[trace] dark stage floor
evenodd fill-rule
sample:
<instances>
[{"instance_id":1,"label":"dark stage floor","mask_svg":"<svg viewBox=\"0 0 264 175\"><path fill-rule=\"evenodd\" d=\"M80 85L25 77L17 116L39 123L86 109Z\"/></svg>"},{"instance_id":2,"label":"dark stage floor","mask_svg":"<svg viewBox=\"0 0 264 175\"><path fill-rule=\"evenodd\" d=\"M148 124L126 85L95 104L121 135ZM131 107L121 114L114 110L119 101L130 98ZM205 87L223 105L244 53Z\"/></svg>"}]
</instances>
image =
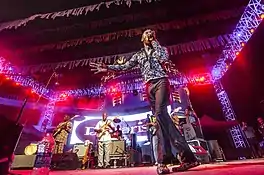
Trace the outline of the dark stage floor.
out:
<instances>
[{"instance_id":1,"label":"dark stage floor","mask_svg":"<svg viewBox=\"0 0 264 175\"><path fill-rule=\"evenodd\" d=\"M170 174L185 175L264 175L264 159L257 159L253 160L246 160L226 162L210 164L202 165L193 169L192 169L187 172L176 173L172 173ZM54 171L49 174L51 175L101 175L105 174L110 175L156 175L156 167L136 167L134 168L111 169L103 170L84 170L62 171ZM28 175L32 172L31 171L27 171L17 170L12 172L23 175Z\"/></svg>"}]
</instances>

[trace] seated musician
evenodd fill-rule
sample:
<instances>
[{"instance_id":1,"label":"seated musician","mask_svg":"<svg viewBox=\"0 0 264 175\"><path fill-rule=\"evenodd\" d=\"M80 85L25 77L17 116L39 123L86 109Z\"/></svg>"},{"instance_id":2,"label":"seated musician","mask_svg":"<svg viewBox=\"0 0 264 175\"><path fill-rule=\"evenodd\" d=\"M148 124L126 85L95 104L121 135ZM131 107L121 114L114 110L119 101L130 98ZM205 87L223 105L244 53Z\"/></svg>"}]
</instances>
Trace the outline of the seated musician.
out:
<instances>
[{"instance_id":1,"label":"seated musician","mask_svg":"<svg viewBox=\"0 0 264 175\"><path fill-rule=\"evenodd\" d=\"M112 137L115 138L119 139L117 140L122 140L122 130L120 129L120 125L118 125L117 124L116 129L114 132Z\"/></svg>"},{"instance_id":2,"label":"seated musician","mask_svg":"<svg viewBox=\"0 0 264 175\"><path fill-rule=\"evenodd\" d=\"M102 115L102 120L99 121L95 127L95 132L97 132L98 146L98 168L110 168L110 149L111 137L110 130L113 130L114 132L114 125L112 121L107 119L107 114L105 111Z\"/></svg>"},{"instance_id":3,"label":"seated musician","mask_svg":"<svg viewBox=\"0 0 264 175\"><path fill-rule=\"evenodd\" d=\"M66 115L64 118L64 121L59 124L55 129L53 133L53 136L55 141L55 145L54 154L64 153L64 148L67 142L68 136L72 129L72 123L70 121L70 116Z\"/></svg>"}]
</instances>

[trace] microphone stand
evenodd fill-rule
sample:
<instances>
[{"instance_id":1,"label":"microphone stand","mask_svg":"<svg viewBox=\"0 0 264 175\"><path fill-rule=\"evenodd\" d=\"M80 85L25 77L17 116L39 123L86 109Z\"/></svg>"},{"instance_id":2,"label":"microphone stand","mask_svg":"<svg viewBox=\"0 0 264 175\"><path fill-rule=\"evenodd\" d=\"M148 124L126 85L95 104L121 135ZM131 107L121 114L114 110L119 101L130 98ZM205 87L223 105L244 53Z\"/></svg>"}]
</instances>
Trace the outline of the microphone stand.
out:
<instances>
[{"instance_id":1,"label":"microphone stand","mask_svg":"<svg viewBox=\"0 0 264 175\"><path fill-rule=\"evenodd\" d=\"M123 119L123 121L127 126L129 129L128 135L129 134L131 133L131 128L129 124Z\"/></svg>"}]
</instances>

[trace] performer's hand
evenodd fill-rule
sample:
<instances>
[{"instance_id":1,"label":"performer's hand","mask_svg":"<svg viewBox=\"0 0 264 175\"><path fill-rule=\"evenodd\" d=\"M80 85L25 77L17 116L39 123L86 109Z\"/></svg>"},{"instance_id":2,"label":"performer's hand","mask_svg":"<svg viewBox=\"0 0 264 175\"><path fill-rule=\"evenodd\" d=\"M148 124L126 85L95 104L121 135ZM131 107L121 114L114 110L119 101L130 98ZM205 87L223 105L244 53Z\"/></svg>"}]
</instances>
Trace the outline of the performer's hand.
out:
<instances>
[{"instance_id":1,"label":"performer's hand","mask_svg":"<svg viewBox=\"0 0 264 175\"><path fill-rule=\"evenodd\" d=\"M156 38L155 31L150 31L147 36L150 43L151 42L154 40L156 40Z\"/></svg>"},{"instance_id":2,"label":"performer's hand","mask_svg":"<svg viewBox=\"0 0 264 175\"><path fill-rule=\"evenodd\" d=\"M105 64L101 63L90 63L90 66L93 68L90 70L96 72L93 74L97 74L101 72L107 72L107 68Z\"/></svg>"}]
</instances>

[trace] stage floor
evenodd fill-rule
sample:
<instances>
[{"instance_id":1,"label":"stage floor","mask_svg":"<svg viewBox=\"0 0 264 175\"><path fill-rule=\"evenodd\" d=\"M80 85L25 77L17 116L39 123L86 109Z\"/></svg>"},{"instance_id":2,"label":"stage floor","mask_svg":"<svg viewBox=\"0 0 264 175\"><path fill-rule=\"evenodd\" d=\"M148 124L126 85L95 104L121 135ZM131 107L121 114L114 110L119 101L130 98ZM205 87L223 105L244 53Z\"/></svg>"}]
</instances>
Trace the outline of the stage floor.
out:
<instances>
[{"instance_id":1,"label":"stage floor","mask_svg":"<svg viewBox=\"0 0 264 175\"><path fill-rule=\"evenodd\" d=\"M201 165L198 167L192 169L187 172L176 173L172 173L170 174L185 175L185 174L192 175L263 175L264 173L264 159L257 159L253 160L251 159L249 160L245 160L225 162L210 164ZM101 175L105 174L110 175L156 175L156 167L136 167L132 168L109 169L101 170L97 170L91 169L83 170L61 171L54 171L49 174L51 175L88 175L86 174L93 175ZM17 171L11 171L14 173L24 175L30 175L31 171L27 170L29 171L15 170Z\"/></svg>"}]
</instances>

